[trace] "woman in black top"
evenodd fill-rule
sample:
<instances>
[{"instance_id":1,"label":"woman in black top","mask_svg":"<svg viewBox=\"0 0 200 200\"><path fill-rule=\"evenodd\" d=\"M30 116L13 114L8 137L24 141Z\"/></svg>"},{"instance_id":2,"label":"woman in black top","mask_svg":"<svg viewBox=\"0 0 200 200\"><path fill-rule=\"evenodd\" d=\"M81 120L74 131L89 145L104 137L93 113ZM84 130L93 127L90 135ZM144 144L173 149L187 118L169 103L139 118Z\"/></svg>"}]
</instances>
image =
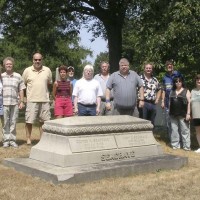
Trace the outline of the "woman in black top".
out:
<instances>
[{"instance_id":1,"label":"woman in black top","mask_svg":"<svg viewBox=\"0 0 200 200\"><path fill-rule=\"evenodd\" d=\"M180 141L182 141L182 145L183 149L189 151L190 149L190 131L189 127L190 113L190 91L184 87L186 86L185 85L182 77L175 77L173 80L173 86L170 95L169 111L172 129L171 137L171 145L173 149L180 149L181 146Z\"/></svg>"}]
</instances>

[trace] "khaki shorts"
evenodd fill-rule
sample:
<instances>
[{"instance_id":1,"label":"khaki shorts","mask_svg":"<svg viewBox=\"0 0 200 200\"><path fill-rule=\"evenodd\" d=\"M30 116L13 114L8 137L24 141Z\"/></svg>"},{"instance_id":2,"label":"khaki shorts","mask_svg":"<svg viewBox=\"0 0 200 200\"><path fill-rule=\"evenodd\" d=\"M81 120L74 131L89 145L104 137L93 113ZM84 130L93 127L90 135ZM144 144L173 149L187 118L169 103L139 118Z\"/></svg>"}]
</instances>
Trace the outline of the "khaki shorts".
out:
<instances>
[{"instance_id":1,"label":"khaki shorts","mask_svg":"<svg viewBox=\"0 0 200 200\"><path fill-rule=\"evenodd\" d=\"M27 102L26 109L25 118L25 122L28 123L33 124L35 121L38 115L39 118L39 121L42 122L49 120L50 120L51 116L50 109L50 104L47 102Z\"/></svg>"}]
</instances>

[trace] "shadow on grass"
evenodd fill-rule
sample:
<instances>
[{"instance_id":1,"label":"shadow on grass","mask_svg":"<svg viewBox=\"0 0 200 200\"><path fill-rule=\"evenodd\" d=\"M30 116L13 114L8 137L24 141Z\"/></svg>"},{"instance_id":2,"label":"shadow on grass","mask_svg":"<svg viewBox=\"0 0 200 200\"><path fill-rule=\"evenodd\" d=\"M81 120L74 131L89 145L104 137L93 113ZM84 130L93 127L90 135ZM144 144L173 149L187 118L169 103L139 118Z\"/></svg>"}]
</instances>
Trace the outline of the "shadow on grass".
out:
<instances>
[{"instance_id":1,"label":"shadow on grass","mask_svg":"<svg viewBox=\"0 0 200 200\"><path fill-rule=\"evenodd\" d=\"M166 145L170 146L170 140L167 130L167 128L162 126L158 126L154 128L153 132L154 136L157 140L162 141L166 143ZM194 127L191 124L190 130L191 134L190 138L191 136L191 149L194 150L198 148L199 148L198 142L197 141Z\"/></svg>"},{"instance_id":2,"label":"shadow on grass","mask_svg":"<svg viewBox=\"0 0 200 200\"><path fill-rule=\"evenodd\" d=\"M17 144L20 146L26 144L26 140L17 139ZM38 139L32 139L32 144L29 146L33 146L35 145L40 141Z\"/></svg>"}]
</instances>

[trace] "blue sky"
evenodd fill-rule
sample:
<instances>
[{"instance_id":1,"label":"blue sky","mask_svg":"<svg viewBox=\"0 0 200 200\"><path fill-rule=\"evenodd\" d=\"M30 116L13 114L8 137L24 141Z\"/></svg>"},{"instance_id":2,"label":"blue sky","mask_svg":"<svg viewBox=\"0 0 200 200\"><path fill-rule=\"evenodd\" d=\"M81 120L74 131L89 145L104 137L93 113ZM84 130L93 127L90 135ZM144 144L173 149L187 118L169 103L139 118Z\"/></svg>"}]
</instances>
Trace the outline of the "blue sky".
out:
<instances>
[{"instance_id":1,"label":"blue sky","mask_svg":"<svg viewBox=\"0 0 200 200\"><path fill-rule=\"evenodd\" d=\"M107 45L107 41L106 41L99 37L100 38L97 38L92 42L89 40L92 39L92 35L90 31L88 34L87 29L83 28L80 30L81 44L83 46L89 48L93 51L93 57L87 57L87 61L91 62L93 64L97 55L101 52L102 52L108 51Z\"/></svg>"}]
</instances>

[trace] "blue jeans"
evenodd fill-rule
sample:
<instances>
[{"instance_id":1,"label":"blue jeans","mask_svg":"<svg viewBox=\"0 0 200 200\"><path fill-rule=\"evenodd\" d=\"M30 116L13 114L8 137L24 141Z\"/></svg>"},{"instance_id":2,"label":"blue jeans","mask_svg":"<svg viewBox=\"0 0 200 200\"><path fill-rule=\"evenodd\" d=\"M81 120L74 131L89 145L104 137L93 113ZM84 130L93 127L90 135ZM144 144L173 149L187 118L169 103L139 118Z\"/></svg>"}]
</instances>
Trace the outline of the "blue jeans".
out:
<instances>
[{"instance_id":1,"label":"blue jeans","mask_svg":"<svg viewBox=\"0 0 200 200\"><path fill-rule=\"evenodd\" d=\"M143 119L150 120L153 125L154 125L154 123L156 115L156 105L152 103L144 102L143 111L142 116L143 114Z\"/></svg>"},{"instance_id":2,"label":"blue jeans","mask_svg":"<svg viewBox=\"0 0 200 200\"><path fill-rule=\"evenodd\" d=\"M190 149L190 143L191 145L190 137L190 133L189 122L184 119L183 117L179 116L176 117L170 116L171 122L172 131L171 134L171 146L176 148L180 148L180 141L182 141L183 148L187 148Z\"/></svg>"},{"instance_id":3,"label":"blue jeans","mask_svg":"<svg viewBox=\"0 0 200 200\"><path fill-rule=\"evenodd\" d=\"M78 116L96 116L96 104L90 105L85 105L78 103Z\"/></svg>"},{"instance_id":4,"label":"blue jeans","mask_svg":"<svg viewBox=\"0 0 200 200\"><path fill-rule=\"evenodd\" d=\"M172 129L171 120L169 114L169 109L167 108L165 108L165 120L168 134L169 138L171 138Z\"/></svg>"}]
</instances>

